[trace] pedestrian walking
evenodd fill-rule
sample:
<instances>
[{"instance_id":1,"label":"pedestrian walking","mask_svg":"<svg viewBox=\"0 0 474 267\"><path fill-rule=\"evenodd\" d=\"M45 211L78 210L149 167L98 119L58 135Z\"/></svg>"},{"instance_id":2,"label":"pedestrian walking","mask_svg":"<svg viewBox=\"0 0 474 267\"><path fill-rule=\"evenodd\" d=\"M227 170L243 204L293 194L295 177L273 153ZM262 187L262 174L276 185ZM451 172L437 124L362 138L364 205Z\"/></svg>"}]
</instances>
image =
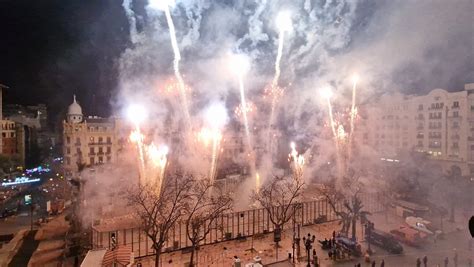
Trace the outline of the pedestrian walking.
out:
<instances>
[{"instance_id":1,"label":"pedestrian walking","mask_svg":"<svg viewBox=\"0 0 474 267\"><path fill-rule=\"evenodd\" d=\"M416 267L421 267L421 262L420 258L417 258L416 263Z\"/></svg>"},{"instance_id":2,"label":"pedestrian walking","mask_svg":"<svg viewBox=\"0 0 474 267\"><path fill-rule=\"evenodd\" d=\"M380 267L385 267L385 263L383 258L380 265Z\"/></svg>"},{"instance_id":3,"label":"pedestrian walking","mask_svg":"<svg viewBox=\"0 0 474 267\"><path fill-rule=\"evenodd\" d=\"M426 267L427 267L427 265L428 259L426 255L423 257L423 266Z\"/></svg>"},{"instance_id":4,"label":"pedestrian walking","mask_svg":"<svg viewBox=\"0 0 474 267\"><path fill-rule=\"evenodd\" d=\"M361 267L361 264L359 263L358 262L357 267Z\"/></svg>"},{"instance_id":5,"label":"pedestrian walking","mask_svg":"<svg viewBox=\"0 0 474 267\"><path fill-rule=\"evenodd\" d=\"M373 260L371 266L372 267L376 267L376 263L375 260Z\"/></svg>"},{"instance_id":6,"label":"pedestrian walking","mask_svg":"<svg viewBox=\"0 0 474 267\"><path fill-rule=\"evenodd\" d=\"M449 262L449 258L447 257L445 257L444 262L444 267L448 267Z\"/></svg>"}]
</instances>

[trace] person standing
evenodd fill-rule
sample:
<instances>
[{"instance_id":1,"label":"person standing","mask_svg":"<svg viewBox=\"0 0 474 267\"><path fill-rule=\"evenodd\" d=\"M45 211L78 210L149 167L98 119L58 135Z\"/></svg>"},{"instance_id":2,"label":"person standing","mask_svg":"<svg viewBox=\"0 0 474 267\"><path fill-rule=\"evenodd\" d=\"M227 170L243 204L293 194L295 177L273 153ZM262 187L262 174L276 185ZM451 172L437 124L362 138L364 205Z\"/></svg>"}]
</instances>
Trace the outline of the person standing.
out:
<instances>
[{"instance_id":1,"label":"person standing","mask_svg":"<svg viewBox=\"0 0 474 267\"><path fill-rule=\"evenodd\" d=\"M416 263L416 267L421 267L421 262L420 258L417 258Z\"/></svg>"},{"instance_id":2,"label":"person standing","mask_svg":"<svg viewBox=\"0 0 474 267\"><path fill-rule=\"evenodd\" d=\"M381 267L385 267L385 263L383 258L381 263L380 266Z\"/></svg>"},{"instance_id":3,"label":"person standing","mask_svg":"<svg viewBox=\"0 0 474 267\"><path fill-rule=\"evenodd\" d=\"M376 263L375 260L373 260L371 266L372 267L376 267Z\"/></svg>"},{"instance_id":4,"label":"person standing","mask_svg":"<svg viewBox=\"0 0 474 267\"><path fill-rule=\"evenodd\" d=\"M448 267L449 262L449 258L447 257L445 257L444 262L444 267Z\"/></svg>"},{"instance_id":5,"label":"person standing","mask_svg":"<svg viewBox=\"0 0 474 267\"><path fill-rule=\"evenodd\" d=\"M454 265L456 267L458 266L458 256L457 251L458 250L454 249L454 255L453 259Z\"/></svg>"},{"instance_id":6,"label":"person standing","mask_svg":"<svg viewBox=\"0 0 474 267\"><path fill-rule=\"evenodd\" d=\"M234 256L234 267L241 267L241 261L239 257L238 256Z\"/></svg>"},{"instance_id":7,"label":"person standing","mask_svg":"<svg viewBox=\"0 0 474 267\"><path fill-rule=\"evenodd\" d=\"M426 255L423 257L423 266L426 267L427 267L427 265L428 259Z\"/></svg>"}]
</instances>

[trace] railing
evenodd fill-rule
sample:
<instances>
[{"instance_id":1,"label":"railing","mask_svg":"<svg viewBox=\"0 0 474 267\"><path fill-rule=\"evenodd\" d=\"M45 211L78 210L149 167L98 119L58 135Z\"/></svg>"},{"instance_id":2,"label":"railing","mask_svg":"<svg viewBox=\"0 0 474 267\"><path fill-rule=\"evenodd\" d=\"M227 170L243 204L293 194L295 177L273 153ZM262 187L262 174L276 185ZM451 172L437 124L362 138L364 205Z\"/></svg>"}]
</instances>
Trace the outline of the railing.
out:
<instances>
[{"instance_id":1,"label":"railing","mask_svg":"<svg viewBox=\"0 0 474 267\"><path fill-rule=\"evenodd\" d=\"M268 212L263 208L236 212L225 214L216 220L207 236L199 245L207 245L232 240L242 239L256 235L262 235L273 232L275 226L271 223ZM114 233L118 245L129 245L137 258L154 255L151 241L139 227L109 231L98 231L93 226L92 235L92 245L94 249L105 248L111 248L111 234ZM303 226L315 224L320 216L326 216L326 222L339 220L327 200L316 200L318 201L305 202L292 205L290 209L294 214L294 218L284 225L283 229L293 229L294 224ZM165 252L180 250L192 246L186 235L186 226L184 222L176 224L169 232L169 235L165 245ZM364 205L364 209L372 213L385 211L382 199L385 196L372 194L361 194L360 197ZM336 203L336 210L340 211L345 209L342 203Z\"/></svg>"}]
</instances>

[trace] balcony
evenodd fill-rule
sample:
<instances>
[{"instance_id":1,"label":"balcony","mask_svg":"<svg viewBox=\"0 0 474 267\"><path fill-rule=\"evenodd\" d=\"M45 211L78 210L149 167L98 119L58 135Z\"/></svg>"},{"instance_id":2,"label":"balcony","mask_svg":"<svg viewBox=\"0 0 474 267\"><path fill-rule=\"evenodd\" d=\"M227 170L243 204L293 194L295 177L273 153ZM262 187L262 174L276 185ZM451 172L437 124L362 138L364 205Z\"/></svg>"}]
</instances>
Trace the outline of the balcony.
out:
<instances>
[{"instance_id":1,"label":"balcony","mask_svg":"<svg viewBox=\"0 0 474 267\"><path fill-rule=\"evenodd\" d=\"M424 137L424 135L417 135L416 138L419 139L423 139Z\"/></svg>"},{"instance_id":2,"label":"balcony","mask_svg":"<svg viewBox=\"0 0 474 267\"><path fill-rule=\"evenodd\" d=\"M97 154L94 152L90 153L92 152L88 153L89 156L95 156Z\"/></svg>"},{"instance_id":3,"label":"balcony","mask_svg":"<svg viewBox=\"0 0 474 267\"><path fill-rule=\"evenodd\" d=\"M441 139L441 136L431 135L433 136L429 136L430 139Z\"/></svg>"},{"instance_id":4,"label":"balcony","mask_svg":"<svg viewBox=\"0 0 474 267\"><path fill-rule=\"evenodd\" d=\"M474 141L474 137L469 136L468 139L468 141Z\"/></svg>"},{"instance_id":5,"label":"balcony","mask_svg":"<svg viewBox=\"0 0 474 267\"><path fill-rule=\"evenodd\" d=\"M81 146L81 145L80 141L79 143L77 142L73 145L77 146Z\"/></svg>"}]
</instances>

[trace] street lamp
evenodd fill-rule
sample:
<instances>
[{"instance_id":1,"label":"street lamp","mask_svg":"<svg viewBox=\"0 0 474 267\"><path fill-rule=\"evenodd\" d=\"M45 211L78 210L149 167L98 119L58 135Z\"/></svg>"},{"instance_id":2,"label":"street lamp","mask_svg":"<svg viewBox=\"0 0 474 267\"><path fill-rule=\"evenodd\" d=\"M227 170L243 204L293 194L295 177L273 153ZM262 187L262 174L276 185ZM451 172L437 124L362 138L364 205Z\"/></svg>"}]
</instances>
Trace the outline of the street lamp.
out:
<instances>
[{"instance_id":1,"label":"street lamp","mask_svg":"<svg viewBox=\"0 0 474 267\"><path fill-rule=\"evenodd\" d=\"M303 242L305 245L306 250L307 254L307 267L311 267L310 259L310 255L312 247L313 242L314 244L315 239L315 235L311 236L308 232L308 236L307 238L303 237Z\"/></svg>"}]
</instances>

